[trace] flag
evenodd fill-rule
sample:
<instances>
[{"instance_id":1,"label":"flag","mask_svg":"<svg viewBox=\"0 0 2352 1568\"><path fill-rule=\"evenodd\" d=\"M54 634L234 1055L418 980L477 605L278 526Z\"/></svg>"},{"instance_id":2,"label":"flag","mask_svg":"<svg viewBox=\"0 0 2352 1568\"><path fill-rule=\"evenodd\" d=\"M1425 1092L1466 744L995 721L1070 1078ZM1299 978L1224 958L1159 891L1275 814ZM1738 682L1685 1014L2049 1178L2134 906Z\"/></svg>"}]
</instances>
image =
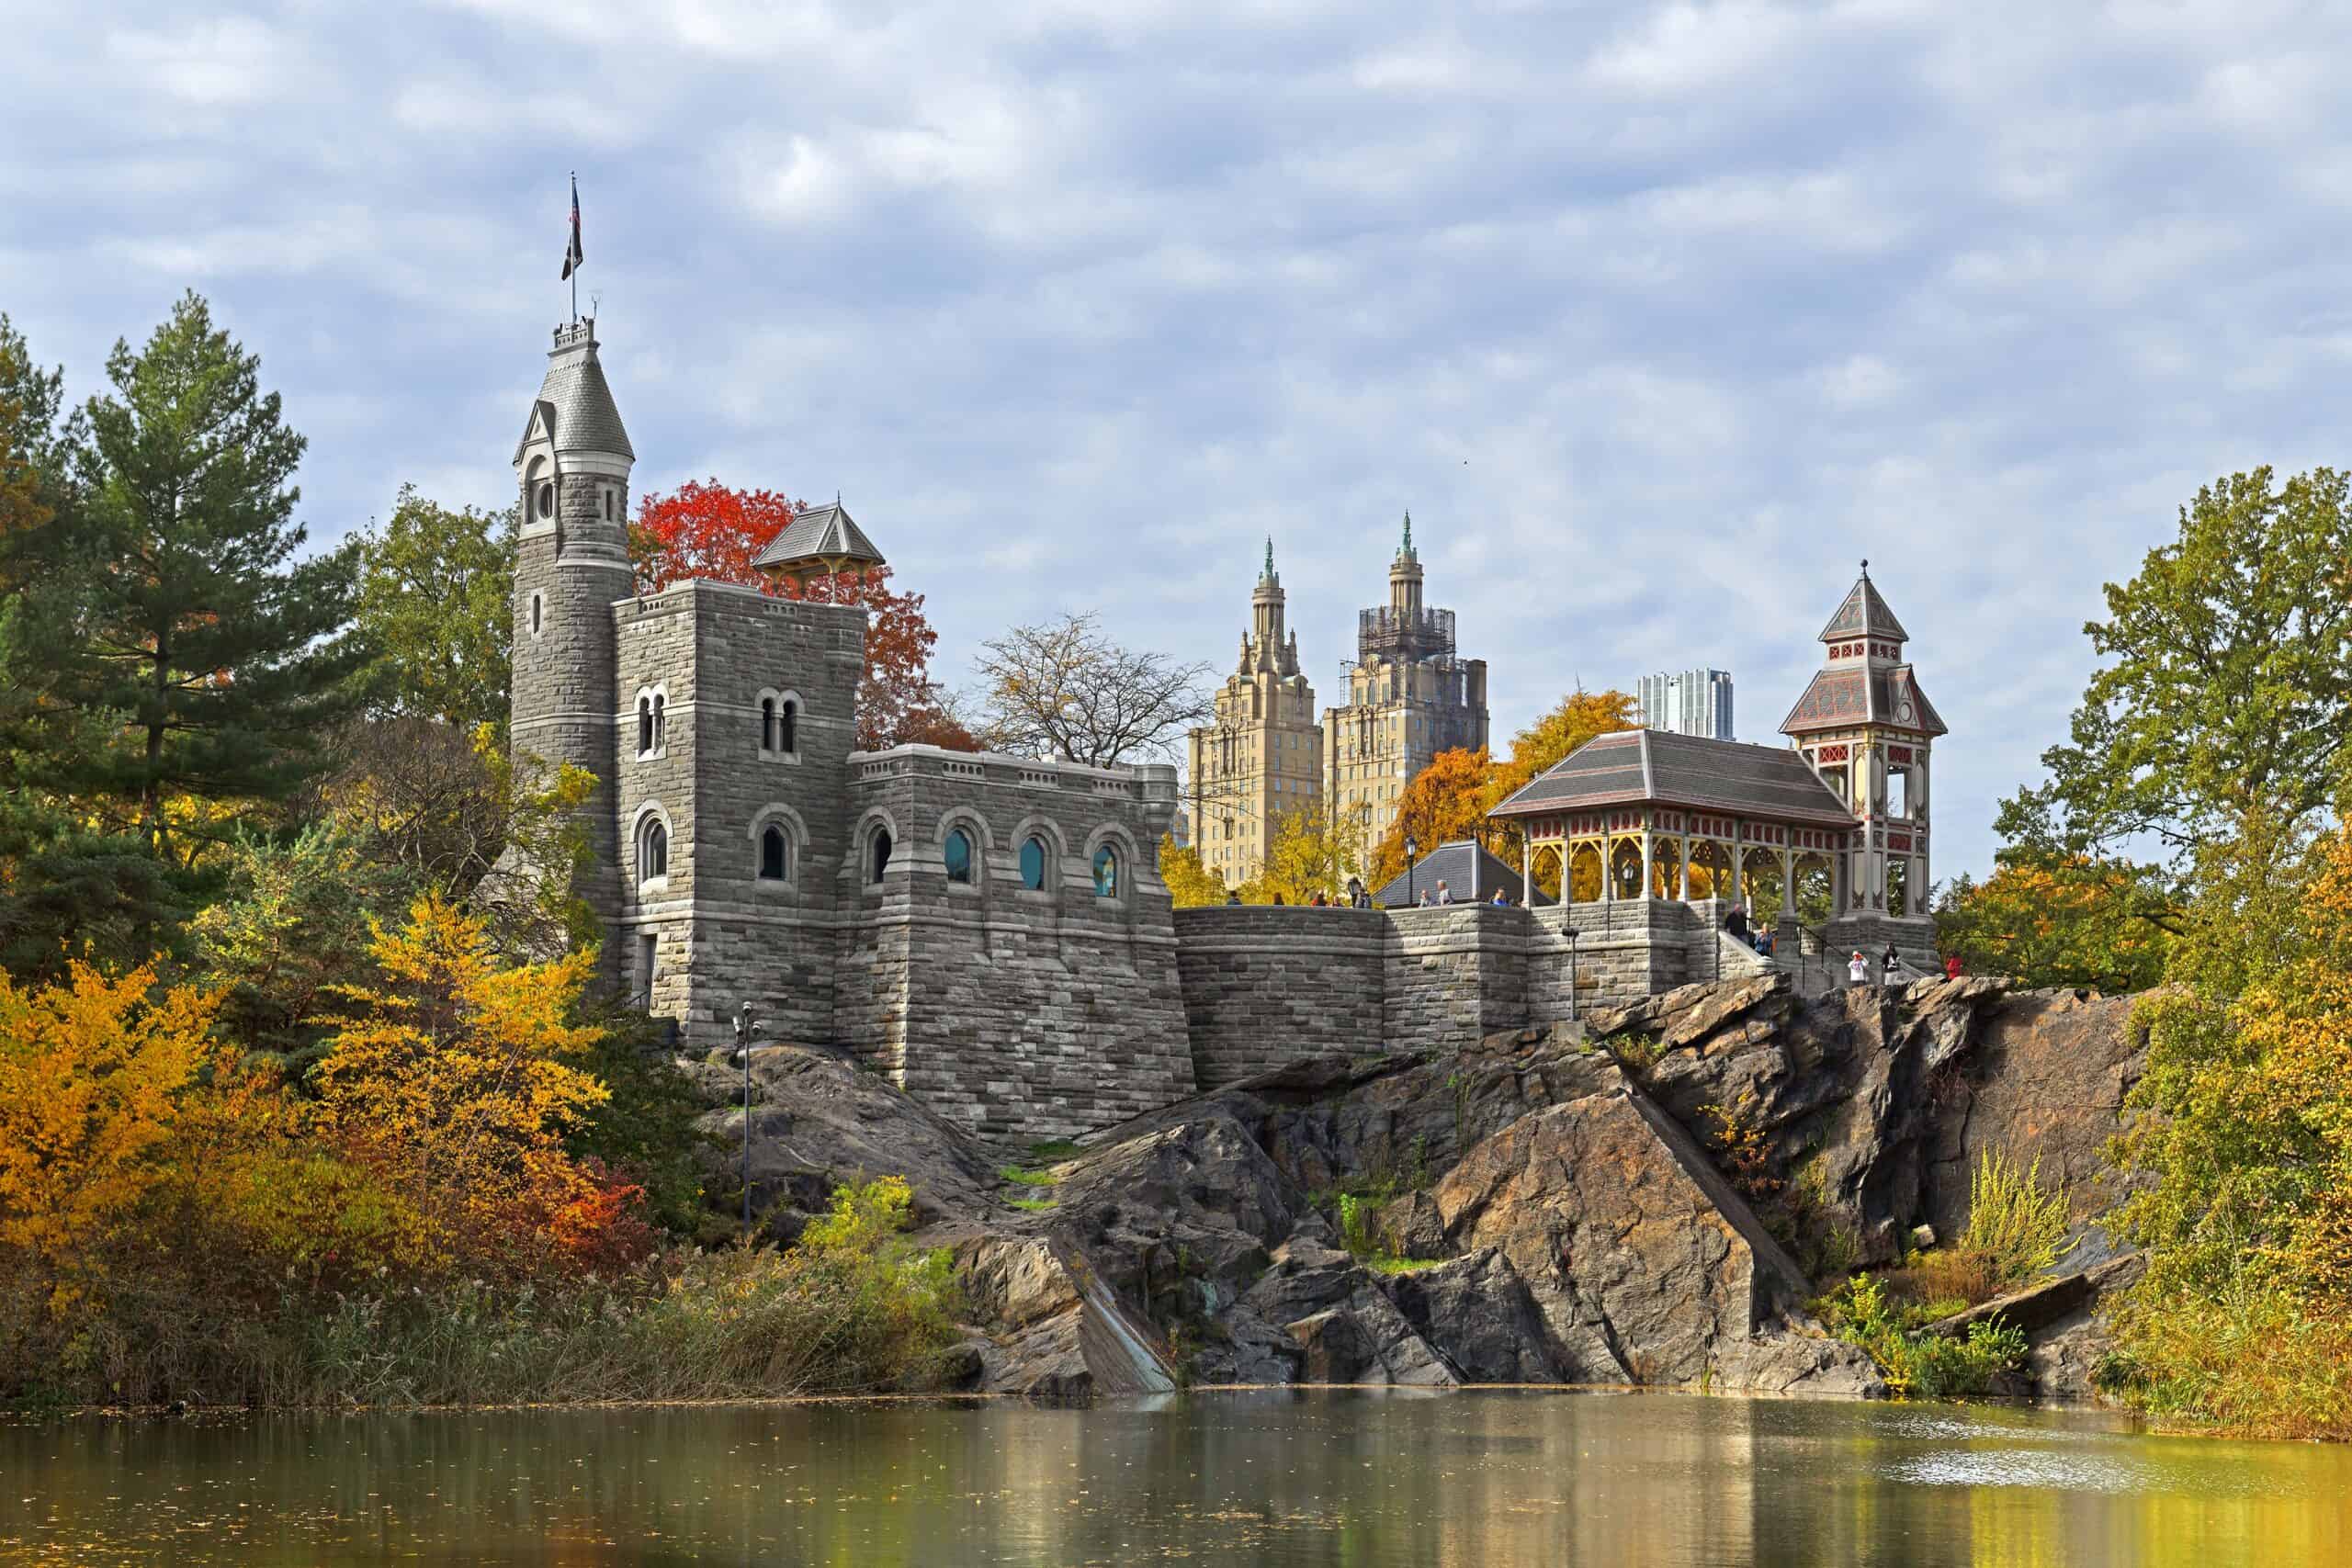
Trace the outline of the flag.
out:
<instances>
[{"instance_id":1,"label":"flag","mask_svg":"<svg viewBox=\"0 0 2352 1568\"><path fill-rule=\"evenodd\" d=\"M584 262L576 179L575 175L571 182L571 201L570 236L561 275L562 279L570 279L575 271Z\"/></svg>"}]
</instances>

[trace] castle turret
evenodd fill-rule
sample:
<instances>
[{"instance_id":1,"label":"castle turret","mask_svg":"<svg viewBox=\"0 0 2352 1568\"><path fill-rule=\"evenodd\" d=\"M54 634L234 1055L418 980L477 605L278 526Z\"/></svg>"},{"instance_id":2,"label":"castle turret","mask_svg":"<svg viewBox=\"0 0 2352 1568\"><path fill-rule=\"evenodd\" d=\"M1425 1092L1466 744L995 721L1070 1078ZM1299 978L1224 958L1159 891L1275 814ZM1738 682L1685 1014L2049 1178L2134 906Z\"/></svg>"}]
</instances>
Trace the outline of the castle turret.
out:
<instances>
[{"instance_id":1,"label":"castle turret","mask_svg":"<svg viewBox=\"0 0 2352 1568\"><path fill-rule=\"evenodd\" d=\"M610 605L630 595L633 586L627 545L628 486L635 457L598 358L593 317L556 328L545 377L514 454L523 519L515 558L510 743L518 763L550 770L566 763L586 770L599 780L596 795L582 811L593 839L594 870L582 892L601 919L611 921L618 908L617 857L611 795L620 700L615 687L615 632Z\"/></svg>"}]
</instances>

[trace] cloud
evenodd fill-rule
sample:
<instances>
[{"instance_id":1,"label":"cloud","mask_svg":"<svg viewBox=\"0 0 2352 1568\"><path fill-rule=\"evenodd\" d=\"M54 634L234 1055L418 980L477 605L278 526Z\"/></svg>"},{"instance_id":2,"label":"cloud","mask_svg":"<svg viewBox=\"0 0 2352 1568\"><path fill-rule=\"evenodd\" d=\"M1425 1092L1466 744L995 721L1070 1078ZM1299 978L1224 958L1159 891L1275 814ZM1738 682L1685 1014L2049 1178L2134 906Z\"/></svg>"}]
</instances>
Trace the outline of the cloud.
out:
<instances>
[{"instance_id":1,"label":"cloud","mask_svg":"<svg viewBox=\"0 0 2352 1568\"><path fill-rule=\"evenodd\" d=\"M2328 90L2352 20L2267 0L2069 7L1893 0L1461 8L1233 0L1012 5L468 0L376 13L269 0L240 7L130 2L31 9L0 64L1 308L88 392L115 336L141 337L183 286L205 289L311 436L302 511L322 542L383 512L404 478L452 502L503 503L505 458L557 318L567 172L580 171L593 296L645 491L709 475L819 497L841 490L936 618L945 679L1007 624L1091 607L1118 636L1226 667L1271 532L1308 671L1328 702L1410 506L1433 600L1458 610L1464 652L1488 660L1498 739L1566 690L1702 662L1734 671L1743 735L1766 740L1819 657L1814 637L1867 554L1954 734L1939 747L1939 871L1985 868L1994 807L2058 735L2092 661L2079 628L2204 479L2255 463L2342 462L2335 398L2352 344L2343 265L2352 217L2352 109Z\"/></svg>"}]
</instances>

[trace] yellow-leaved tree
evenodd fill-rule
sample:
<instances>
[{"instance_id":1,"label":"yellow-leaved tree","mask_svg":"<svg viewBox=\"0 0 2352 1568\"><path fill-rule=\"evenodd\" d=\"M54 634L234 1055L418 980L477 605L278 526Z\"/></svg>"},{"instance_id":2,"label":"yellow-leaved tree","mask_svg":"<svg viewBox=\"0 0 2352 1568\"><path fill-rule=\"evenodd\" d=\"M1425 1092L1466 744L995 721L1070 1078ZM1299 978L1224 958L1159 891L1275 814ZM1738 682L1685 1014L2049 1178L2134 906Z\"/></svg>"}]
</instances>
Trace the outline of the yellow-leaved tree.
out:
<instances>
[{"instance_id":1,"label":"yellow-leaved tree","mask_svg":"<svg viewBox=\"0 0 2352 1568\"><path fill-rule=\"evenodd\" d=\"M1170 894L1172 907L1182 908L1224 904L1227 891L1222 879L1203 866L1197 852L1190 846L1176 846L1171 835L1163 835L1159 848L1159 872Z\"/></svg>"},{"instance_id":2,"label":"yellow-leaved tree","mask_svg":"<svg viewBox=\"0 0 2352 1568\"><path fill-rule=\"evenodd\" d=\"M324 1119L358 1159L387 1173L424 1221L427 1264L527 1264L594 1245L583 1232L616 1218L611 1187L567 1156L562 1141L608 1093L599 1080L571 1062L602 1037L600 1030L575 1022L578 1000L596 961L592 949L549 962L502 968L481 919L430 893L415 901L402 928L378 931L371 952L381 978L371 986L341 987L350 1007L316 1075Z\"/></svg>"},{"instance_id":3,"label":"yellow-leaved tree","mask_svg":"<svg viewBox=\"0 0 2352 1568\"><path fill-rule=\"evenodd\" d=\"M1259 872L1243 886L1241 892L1244 903L1271 904L1278 895L1288 904L1308 904L1318 891L1338 903L1346 901L1349 880L1363 875L1363 836L1353 818L1343 815L1337 818L1320 805L1306 805L1279 813L1271 827L1267 850Z\"/></svg>"},{"instance_id":4,"label":"yellow-leaved tree","mask_svg":"<svg viewBox=\"0 0 2352 1568\"><path fill-rule=\"evenodd\" d=\"M149 1193L169 1175L166 1153L179 1116L181 1098L212 1055L209 1034L217 996L183 987L155 992L153 970L142 967L111 979L76 963L65 983L27 992L0 973L0 1247L13 1250L47 1279L52 1308L62 1309L86 1288L106 1245L130 1223Z\"/></svg>"}]
</instances>

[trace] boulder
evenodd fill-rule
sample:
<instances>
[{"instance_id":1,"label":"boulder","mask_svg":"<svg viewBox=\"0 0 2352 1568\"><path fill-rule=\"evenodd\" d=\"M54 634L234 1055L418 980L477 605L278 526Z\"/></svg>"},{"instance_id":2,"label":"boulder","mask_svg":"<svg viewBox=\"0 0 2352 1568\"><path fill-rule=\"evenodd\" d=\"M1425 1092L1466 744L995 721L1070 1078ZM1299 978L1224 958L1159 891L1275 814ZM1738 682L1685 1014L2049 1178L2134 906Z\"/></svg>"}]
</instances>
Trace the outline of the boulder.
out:
<instances>
[{"instance_id":1,"label":"boulder","mask_svg":"<svg viewBox=\"0 0 2352 1568\"><path fill-rule=\"evenodd\" d=\"M1717 1348L1710 1385L1721 1392L1853 1398L1884 1398L1886 1384L1868 1354L1856 1346L1815 1333L1782 1330L1727 1343Z\"/></svg>"},{"instance_id":2,"label":"boulder","mask_svg":"<svg viewBox=\"0 0 2352 1568\"><path fill-rule=\"evenodd\" d=\"M1562 1382L1562 1371L1550 1355L1544 1323L1525 1285L1500 1249L1489 1247L1434 1268L1396 1275L1388 1281L1391 1296L1408 1322L1464 1382L1493 1383L1545 1383Z\"/></svg>"},{"instance_id":3,"label":"boulder","mask_svg":"<svg viewBox=\"0 0 2352 1568\"><path fill-rule=\"evenodd\" d=\"M1320 1383L1373 1383L1426 1387L1452 1387L1460 1382L1380 1289L1368 1285L1340 1305L1287 1324L1288 1331L1302 1349L1301 1381Z\"/></svg>"},{"instance_id":4,"label":"boulder","mask_svg":"<svg viewBox=\"0 0 2352 1568\"><path fill-rule=\"evenodd\" d=\"M1752 1336L1804 1288L1800 1272L1710 1166L1689 1134L1639 1103L1621 1077L1613 1087L1528 1114L1470 1150L1433 1193L1451 1240L1464 1250L1495 1247L1524 1284L1544 1329L1545 1351L1563 1376L1574 1382L1683 1382L1700 1379L1718 1345Z\"/></svg>"},{"instance_id":5,"label":"boulder","mask_svg":"<svg viewBox=\"0 0 2352 1568\"><path fill-rule=\"evenodd\" d=\"M834 1187L887 1174L909 1180L917 1223L974 1218L998 1211L996 1160L966 1132L916 1103L885 1077L859 1070L840 1052L786 1044L762 1046L752 1054L751 1180L754 1211L775 1241L790 1243L808 1218L828 1209ZM710 1191L740 1201L743 1124L743 1074L722 1055L679 1064L710 1109L695 1123L704 1140L700 1155Z\"/></svg>"}]
</instances>

